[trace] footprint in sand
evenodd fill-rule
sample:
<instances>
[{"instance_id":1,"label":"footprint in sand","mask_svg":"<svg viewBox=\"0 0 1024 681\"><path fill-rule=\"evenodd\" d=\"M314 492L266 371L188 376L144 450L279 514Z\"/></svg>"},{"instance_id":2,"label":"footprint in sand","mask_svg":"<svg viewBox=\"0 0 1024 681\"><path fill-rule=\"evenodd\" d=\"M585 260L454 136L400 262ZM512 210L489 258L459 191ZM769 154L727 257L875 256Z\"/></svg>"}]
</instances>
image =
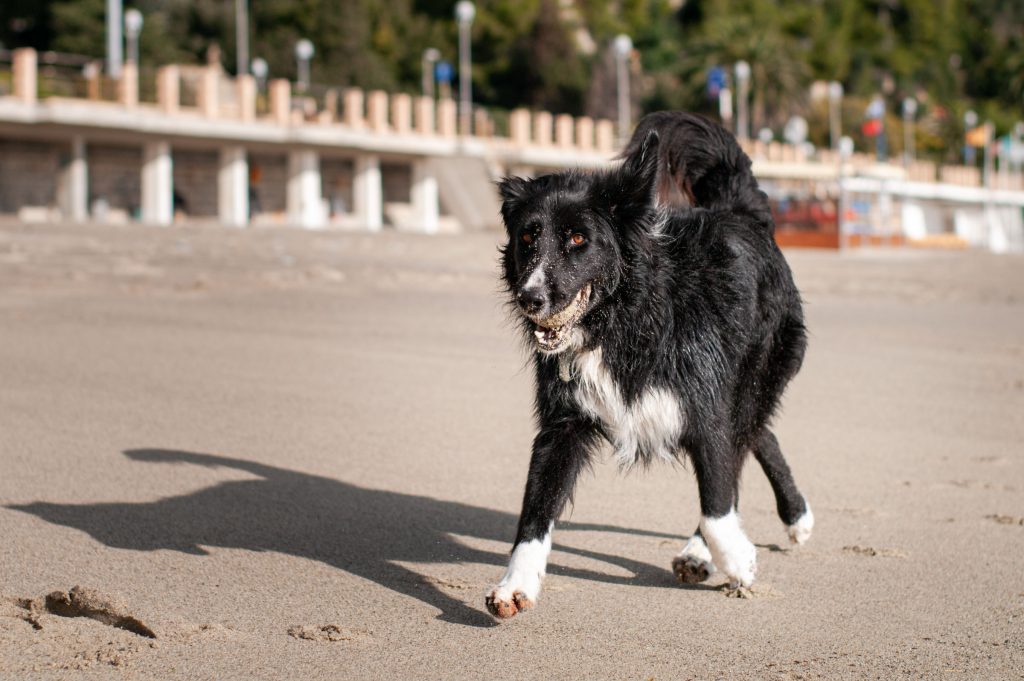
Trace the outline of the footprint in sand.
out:
<instances>
[{"instance_id":1,"label":"footprint in sand","mask_svg":"<svg viewBox=\"0 0 1024 681\"><path fill-rule=\"evenodd\" d=\"M885 548L878 548L856 545L844 546L842 552L869 557L882 557L905 558L909 555L905 552L897 549Z\"/></svg>"}]
</instances>

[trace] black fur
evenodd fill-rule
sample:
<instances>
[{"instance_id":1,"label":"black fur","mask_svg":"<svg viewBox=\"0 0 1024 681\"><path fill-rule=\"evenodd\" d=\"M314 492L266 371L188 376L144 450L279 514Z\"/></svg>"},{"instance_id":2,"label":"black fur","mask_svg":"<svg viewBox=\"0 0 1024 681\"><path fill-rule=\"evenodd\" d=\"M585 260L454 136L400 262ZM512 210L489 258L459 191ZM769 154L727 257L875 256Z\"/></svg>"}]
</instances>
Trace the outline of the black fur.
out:
<instances>
[{"instance_id":1,"label":"black fur","mask_svg":"<svg viewBox=\"0 0 1024 681\"><path fill-rule=\"evenodd\" d=\"M572 354L601 348L604 363L628 405L651 388L665 389L678 399L685 426L673 453L690 457L698 482L702 515L714 518L730 513L737 501L739 475L746 453L752 450L771 481L781 519L789 525L806 509L768 425L787 383L800 369L806 343L801 301L787 265L772 236L774 228L766 199L750 171L750 161L729 133L716 124L691 114L663 112L644 117L624 153L621 167L594 173L571 171L531 179L507 178L501 182L502 213L510 241L502 250L503 275L514 305L522 312L530 298L529 316L520 314L527 339L532 343L537 321L567 306L588 283L592 287L586 311L576 324L581 342L561 351ZM606 427L580 407L575 396L575 379L560 377L559 355L535 352L536 414L538 424L516 543L542 538L570 499L578 473L588 465ZM640 448L635 460L646 464L654 454ZM546 276L531 278L539 262ZM528 297L523 292L528 280L534 284Z\"/></svg>"}]
</instances>

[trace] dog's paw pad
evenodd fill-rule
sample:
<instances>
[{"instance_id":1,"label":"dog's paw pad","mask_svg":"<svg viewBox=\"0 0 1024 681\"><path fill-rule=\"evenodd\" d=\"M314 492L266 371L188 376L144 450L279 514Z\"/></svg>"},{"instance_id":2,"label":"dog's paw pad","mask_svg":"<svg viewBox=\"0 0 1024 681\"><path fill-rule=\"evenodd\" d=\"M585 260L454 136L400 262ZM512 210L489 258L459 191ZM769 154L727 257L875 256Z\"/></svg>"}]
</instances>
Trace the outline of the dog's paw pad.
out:
<instances>
[{"instance_id":1,"label":"dog's paw pad","mask_svg":"<svg viewBox=\"0 0 1024 681\"><path fill-rule=\"evenodd\" d=\"M681 555L675 557L672 562L673 572L680 583L694 584L704 582L715 572L715 568L712 563L692 555Z\"/></svg>"}]
</instances>

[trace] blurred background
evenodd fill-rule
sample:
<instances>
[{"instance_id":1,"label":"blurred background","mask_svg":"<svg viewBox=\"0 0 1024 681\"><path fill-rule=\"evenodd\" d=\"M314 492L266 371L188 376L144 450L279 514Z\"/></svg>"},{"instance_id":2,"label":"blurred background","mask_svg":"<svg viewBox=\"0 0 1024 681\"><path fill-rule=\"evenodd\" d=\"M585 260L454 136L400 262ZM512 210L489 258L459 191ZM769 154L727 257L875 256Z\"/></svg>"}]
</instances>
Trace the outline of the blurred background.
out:
<instances>
[{"instance_id":1,"label":"blurred background","mask_svg":"<svg viewBox=\"0 0 1024 681\"><path fill-rule=\"evenodd\" d=\"M7 0L0 9L0 95L16 93L15 50L36 49L35 97L77 98L161 107L160 69L174 63L174 113L193 108L217 118L337 123L378 132L411 132L509 140L518 145L578 147L576 156L473 151L464 144L449 155L482 159L486 172L471 163L449 168L449 176L533 174L575 165L596 166L607 160L645 112L666 109L697 111L718 119L737 134L757 163L781 225L817 235L810 245L839 245L843 220L851 237L907 239L1015 250L1023 247L1020 197L966 191L963 187L1020 192L1024 146L1024 4L1008 0L630 0L608 3L589 0L484 0L476 3L429 0L139 0ZM253 159L249 146L242 150L250 185L285 180L290 165L319 166L322 191L304 218L281 197L248 196L244 220L206 206L206 217L249 224L255 211L280 222L377 227L426 220L427 231L493 227L493 202L480 195L477 210L457 205L455 187L470 194L486 191L428 171L439 186L438 219L388 215L387 204L415 203L417 168L404 163L412 147L383 156L383 208L360 194L358 159L324 171L321 156L293 162ZM123 197L89 195L86 213L110 215L109 207L150 223L140 192L129 188ZM220 200L199 196L182 176L171 195L173 219L202 216L195 207ZM954 185L956 190L905 191L889 180ZM229 85L239 77L253 78L251 116L246 115L248 91ZM168 163L203 164L177 146ZM274 95L273 82L288 82L288 101ZM217 84L203 86L204 69L215 69ZM22 206L0 199L0 213L21 210ZM428 121L419 99L436 102ZM373 102L374 92L407 99ZM920 200L907 210L903 197ZM937 199L965 204L940 207ZM855 180L843 190L843 173Z\"/></svg>"}]
</instances>

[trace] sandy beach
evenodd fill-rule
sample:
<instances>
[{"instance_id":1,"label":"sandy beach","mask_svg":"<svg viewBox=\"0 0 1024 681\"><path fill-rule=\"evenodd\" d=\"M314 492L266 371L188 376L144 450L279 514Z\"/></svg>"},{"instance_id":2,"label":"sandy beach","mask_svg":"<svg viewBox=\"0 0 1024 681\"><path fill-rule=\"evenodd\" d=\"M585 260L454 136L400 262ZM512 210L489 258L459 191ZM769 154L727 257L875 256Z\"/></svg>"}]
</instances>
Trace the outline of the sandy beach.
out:
<instances>
[{"instance_id":1,"label":"sandy beach","mask_svg":"<svg viewBox=\"0 0 1024 681\"><path fill-rule=\"evenodd\" d=\"M582 479L573 507L556 529L549 573L539 607L507 623L496 624L483 609L483 592L501 576L513 537L532 439L532 378L497 285L496 234L451 237L287 231L6 224L0 228L0 672L3 678L259 679L520 678L555 679L1024 679L1024 258L969 252L912 251L786 252L805 298L811 339L805 367L790 387L775 431L817 518L815 534L806 546L790 550L764 474L747 465L740 514L758 548L759 572L751 598L733 599L717 584L679 586L669 564L698 520L697 488L688 469L661 465L623 475L607 460Z\"/></svg>"}]
</instances>

